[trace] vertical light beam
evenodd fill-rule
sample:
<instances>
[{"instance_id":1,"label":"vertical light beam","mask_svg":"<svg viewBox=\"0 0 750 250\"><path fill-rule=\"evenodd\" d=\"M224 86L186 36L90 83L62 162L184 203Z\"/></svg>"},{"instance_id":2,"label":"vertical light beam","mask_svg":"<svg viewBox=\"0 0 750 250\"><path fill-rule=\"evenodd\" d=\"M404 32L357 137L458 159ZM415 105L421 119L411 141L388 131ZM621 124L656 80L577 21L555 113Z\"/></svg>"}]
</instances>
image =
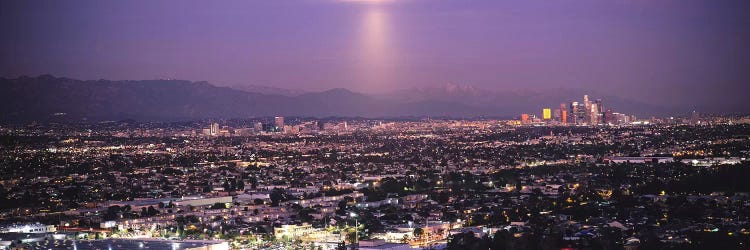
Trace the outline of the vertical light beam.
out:
<instances>
[{"instance_id":1,"label":"vertical light beam","mask_svg":"<svg viewBox=\"0 0 750 250\"><path fill-rule=\"evenodd\" d=\"M370 90L382 90L388 87L391 83L391 75L393 49L390 43L388 15L380 4L367 4L367 9L363 17L363 24L361 38L360 58L361 64L360 72L362 79L363 88Z\"/></svg>"}]
</instances>

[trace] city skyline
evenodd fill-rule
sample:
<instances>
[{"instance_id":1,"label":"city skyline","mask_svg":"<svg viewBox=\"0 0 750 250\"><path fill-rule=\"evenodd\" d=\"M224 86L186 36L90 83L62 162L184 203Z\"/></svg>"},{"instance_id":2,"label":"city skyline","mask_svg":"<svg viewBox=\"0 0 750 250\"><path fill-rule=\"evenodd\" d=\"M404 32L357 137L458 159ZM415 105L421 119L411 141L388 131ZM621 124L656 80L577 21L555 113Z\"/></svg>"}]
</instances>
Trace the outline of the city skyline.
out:
<instances>
[{"instance_id":1,"label":"city skyline","mask_svg":"<svg viewBox=\"0 0 750 250\"><path fill-rule=\"evenodd\" d=\"M96 0L0 0L0 250L32 249L117 250L123 249L222 250L268 249L361 250L723 249L742 250L750 248L750 28L750 0L576 0L572 1L424 0L153 0L104 1Z\"/></svg>"},{"instance_id":2,"label":"city skyline","mask_svg":"<svg viewBox=\"0 0 750 250\"><path fill-rule=\"evenodd\" d=\"M240 119L269 116L388 118L419 117L447 117L463 119L486 118L517 119L519 114L549 107L549 117L561 123L564 110L566 123L585 124L612 123L608 118L625 114L646 118L655 117L688 117L695 111L710 115L743 115L743 109L720 109L693 106L671 107L655 106L607 95L593 95L597 92L556 90L547 92L493 92L462 85L451 84L432 88L416 88L383 95L368 95L343 89L336 89L320 92L292 93L277 89L239 88L218 87L206 82L193 82L181 80L115 81L102 80L86 81L46 75L35 77L24 77L13 79L0 78L0 97L5 103L0 108L0 120L7 123L28 122L93 122L113 120L160 121L182 121L208 119ZM589 95L596 96L588 102L579 100L583 96L585 100ZM633 118L619 119L633 122Z\"/></svg>"}]
</instances>

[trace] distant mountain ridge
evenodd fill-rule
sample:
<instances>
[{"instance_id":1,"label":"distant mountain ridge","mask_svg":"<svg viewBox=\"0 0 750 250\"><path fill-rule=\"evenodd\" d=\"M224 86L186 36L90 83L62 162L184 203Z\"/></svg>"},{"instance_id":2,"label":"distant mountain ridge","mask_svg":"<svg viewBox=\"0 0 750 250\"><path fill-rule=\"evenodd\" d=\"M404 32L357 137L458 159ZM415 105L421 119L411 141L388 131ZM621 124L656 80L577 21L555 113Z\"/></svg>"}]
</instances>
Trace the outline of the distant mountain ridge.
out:
<instances>
[{"instance_id":1,"label":"distant mountain ridge","mask_svg":"<svg viewBox=\"0 0 750 250\"><path fill-rule=\"evenodd\" d=\"M127 81L91 80L85 81L47 75L36 77L21 77L13 79L0 78L0 121L43 121L61 119L75 121L84 119L91 121L131 119L140 120L189 120L211 118L243 118L267 116L311 116L315 117L340 116L383 117L406 116L440 116L463 117L493 114L488 110L466 106L461 104L424 102L394 103L381 100L344 89L336 89L314 93L307 93L292 97L280 95L262 94L242 91L226 87L218 87L206 82L194 82L182 80L149 80Z\"/></svg>"},{"instance_id":2,"label":"distant mountain ridge","mask_svg":"<svg viewBox=\"0 0 750 250\"><path fill-rule=\"evenodd\" d=\"M274 87L258 85L233 85L229 86L225 86L230 88L247 92L254 93L270 95L279 95L292 97L297 96L308 93L307 91L292 89Z\"/></svg>"},{"instance_id":3,"label":"distant mountain ridge","mask_svg":"<svg viewBox=\"0 0 750 250\"><path fill-rule=\"evenodd\" d=\"M84 120L93 121L130 119L152 121L190 120L212 118L244 118L268 116L292 116L325 117L329 116L366 117L431 116L463 118L483 116L512 118L521 113L534 113L544 106L580 96L561 96L575 93L555 93L547 96L540 92L532 93L507 93L486 91L463 85L450 84L442 86L418 88L381 95L367 95L340 88L321 92L301 93L297 95L267 94L216 86L206 82L194 82L182 80L139 80L135 81L81 80L43 75L36 77L21 77L13 79L0 78L0 121L41 121L56 120L77 121ZM622 105L638 109L650 109L654 107L612 97L612 106Z\"/></svg>"}]
</instances>

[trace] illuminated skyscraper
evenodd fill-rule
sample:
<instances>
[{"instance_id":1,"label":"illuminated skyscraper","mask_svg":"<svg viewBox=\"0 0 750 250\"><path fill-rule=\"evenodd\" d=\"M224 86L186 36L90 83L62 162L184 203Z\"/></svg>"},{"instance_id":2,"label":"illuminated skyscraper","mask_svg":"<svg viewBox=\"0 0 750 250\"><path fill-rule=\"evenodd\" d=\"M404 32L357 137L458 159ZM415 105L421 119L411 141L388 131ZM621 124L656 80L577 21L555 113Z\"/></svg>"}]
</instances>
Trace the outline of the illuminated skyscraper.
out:
<instances>
[{"instance_id":1,"label":"illuminated skyscraper","mask_svg":"<svg viewBox=\"0 0 750 250\"><path fill-rule=\"evenodd\" d=\"M219 127L218 123L212 123L210 126L210 135L217 135L219 131Z\"/></svg>"},{"instance_id":2,"label":"illuminated skyscraper","mask_svg":"<svg viewBox=\"0 0 750 250\"><path fill-rule=\"evenodd\" d=\"M522 114L521 117L521 123L524 124L528 124L529 122L529 114Z\"/></svg>"},{"instance_id":3,"label":"illuminated skyscraper","mask_svg":"<svg viewBox=\"0 0 750 250\"><path fill-rule=\"evenodd\" d=\"M588 122L590 118L589 118L585 103L573 102L572 101L571 108L571 112L572 110L571 116L573 119L572 123L579 124L583 124Z\"/></svg>"},{"instance_id":4,"label":"illuminated skyscraper","mask_svg":"<svg viewBox=\"0 0 750 250\"><path fill-rule=\"evenodd\" d=\"M550 108L544 108L542 114L543 119L545 120L549 120L551 119L551 115L552 113Z\"/></svg>"},{"instance_id":5,"label":"illuminated skyscraper","mask_svg":"<svg viewBox=\"0 0 750 250\"><path fill-rule=\"evenodd\" d=\"M589 114L590 118L590 124L594 125L599 123L599 113L598 104L592 102Z\"/></svg>"},{"instance_id":6,"label":"illuminated skyscraper","mask_svg":"<svg viewBox=\"0 0 750 250\"><path fill-rule=\"evenodd\" d=\"M577 115L578 111L578 102L574 102L576 101L572 102L571 102L570 106L571 116L571 123L576 124L578 123Z\"/></svg>"},{"instance_id":7,"label":"illuminated skyscraper","mask_svg":"<svg viewBox=\"0 0 750 250\"><path fill-rule=\"evenodd\" d=\"M567 119L568 109L567 105L565 103L561 103L560 105L561 115L560 120L563 124L567 123Z\"/></svg>"},{"instance_id":8,"label":"illuminated skyscraper","mask_svg":"<svg viewBox=\"0 0 750 250\"><path fill-rule=\"evenodd\" d=\"M700 122L700 115L696 110L692 111L691 116L690 123L693 124L699 124Z\"/></svg>"},{"instance_id":9,"label":"illuminated skyscraper","mask_svg":"<svg viewBox=\"0 0 750 250\"><path fill-rule=\"evenodd\" d=\"M579 122L586 123L591 123L591 116L592 116L591 112L591 108L592 104L589 99L588 95L584 95L583 102L583 108L579 118L581 118Z\"/></svg>"},{"instance_id":10,"label":"illuminated skyscraper","mask_svg":"<svg viewBox=\"0 0 750 250\"><path fill-rule=\"evenodd\" d=\"M278 116L276 117L275 118L275 127L278 129L283 129L284 127L284 117Z\"/></svg>"},{"instance_id":11,"label":"illuminated skyscraper","mask_svg":"<svg viewBox=\"0 0 750 250\"><path fill-rule=\"evenodd\" d=\"M604 112L603 118L603 122L605 123L612 124L616 124L618 123L617 119L612 111L613 110L608 110Z\"/></svg>"}]
</instances>

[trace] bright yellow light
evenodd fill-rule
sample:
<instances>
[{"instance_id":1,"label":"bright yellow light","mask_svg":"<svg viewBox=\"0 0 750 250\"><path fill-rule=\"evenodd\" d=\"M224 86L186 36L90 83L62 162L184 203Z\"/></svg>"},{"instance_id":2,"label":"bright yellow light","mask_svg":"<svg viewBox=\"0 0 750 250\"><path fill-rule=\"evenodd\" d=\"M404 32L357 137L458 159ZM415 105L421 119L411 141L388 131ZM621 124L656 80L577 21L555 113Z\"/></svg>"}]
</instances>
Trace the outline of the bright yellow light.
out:
<instances>
[{"instance_id":1,"label":"bright yellow light","mask_svg":"<svg viewBox=\"0 0 750 250\"><path fill-rule=\"evenodd\" d=\"M546 108L544 109L543 110L543 119L547 120L551 119L551 110L550 108Z\"/></svg>"}]
</instances>

